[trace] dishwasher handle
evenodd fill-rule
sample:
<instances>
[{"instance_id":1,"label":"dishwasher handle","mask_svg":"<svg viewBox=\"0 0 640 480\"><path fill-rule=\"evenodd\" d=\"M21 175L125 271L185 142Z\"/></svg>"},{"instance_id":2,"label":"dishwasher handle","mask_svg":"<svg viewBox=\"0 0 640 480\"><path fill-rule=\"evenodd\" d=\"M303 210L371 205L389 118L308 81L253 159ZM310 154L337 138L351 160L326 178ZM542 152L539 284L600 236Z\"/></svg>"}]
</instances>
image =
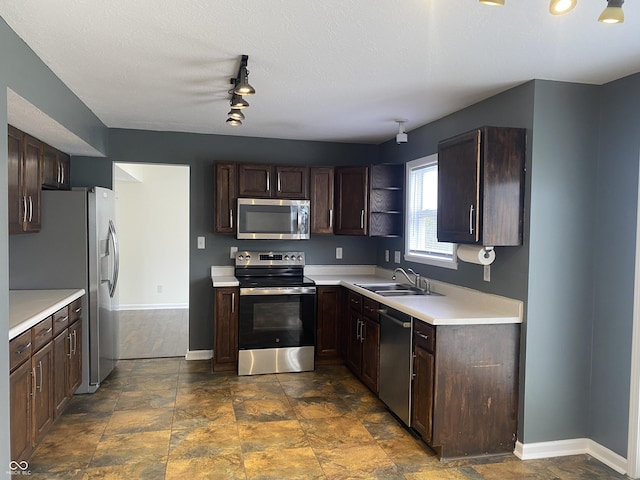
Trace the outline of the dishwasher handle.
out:
<instances>
[{"instance_id":1,"label":"dishwasher handle","mask_svg":"<svg viewBox=\"0 0 640 480\"><path fill-rule=\"evenodd\" d=\"M411 322L405 322L398 319L390 315L386 309L379 309L378 312L380 316L384 317L392 322L397 325L402 327L403 328L411 328Z\"/></svg>"}]
</instances>

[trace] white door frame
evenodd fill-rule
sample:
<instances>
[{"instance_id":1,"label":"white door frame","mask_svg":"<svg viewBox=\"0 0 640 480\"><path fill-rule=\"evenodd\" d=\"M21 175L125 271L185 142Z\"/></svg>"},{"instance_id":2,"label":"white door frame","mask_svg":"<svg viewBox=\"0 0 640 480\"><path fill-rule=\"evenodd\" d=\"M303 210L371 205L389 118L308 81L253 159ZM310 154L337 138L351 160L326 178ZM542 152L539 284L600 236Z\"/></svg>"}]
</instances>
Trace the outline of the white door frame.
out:
<instances>
[{"instance_id":1,"label":"white door frame","mask_svg":"<svg viewBox=\"0 0 640 480\"><path fill-rule=\"evenodd\" d=\"M632 346L630 390L629 425L628 442L627 465L627 475L632 478L640 478L640 175L639 173L638 186L638 206L636 230L635 275L634 273L634 295L632 341Z\"/></svg>"}]
</instances>

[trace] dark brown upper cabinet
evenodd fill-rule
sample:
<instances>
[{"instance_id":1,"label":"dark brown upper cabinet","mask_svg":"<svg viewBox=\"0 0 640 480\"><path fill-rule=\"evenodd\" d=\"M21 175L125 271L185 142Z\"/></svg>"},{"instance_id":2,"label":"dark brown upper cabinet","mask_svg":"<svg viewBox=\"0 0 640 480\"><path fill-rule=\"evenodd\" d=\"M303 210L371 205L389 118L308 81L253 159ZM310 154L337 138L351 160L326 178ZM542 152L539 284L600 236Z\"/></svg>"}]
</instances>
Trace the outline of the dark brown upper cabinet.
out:
<instances>
[{"instance_id":1,"label":"dark brown upper cabinet","mask_svg":"<svg viewBox=\"0 0 640 480\"><path fill-rule=\"evenodd\" d=\"M311 234L332 234L334 229L334 171L333 167L310 167L310 204L311 208L310 217L311 224L310 231Z\"/></svg>"},{"instance_id":2,"label":"dark brown upper cabinet","mask_svg":"<svg viewBox=\"0 0 640 480\"><path fill-rule=\"evenodd\" d=\"M280 166L253 164L238 164L238 196L248 198L276 198L309 199L309 167L297 166Z\"/></svg>"},{"instance_id":3,"label":"dark brown upper cabinet","mask_svg":"<svg viewBox=\"0 0 640 480\"><path fill-rule=\"evenodd\" d=\"M42 187L48 189L53 189L70 190L70 157L48 145L43 144L42 167Z\"/></svg>"},{"instance_id":4,"label":"dark brown upper cabinet","mask_svg":"<svg viewBox=\"0 0 640 480\"><path fill-rule=\"evenodd\" d=\"M437 229L439 241L466 244L478 244L488 246L513 246L522 244L523 236L524 183L525 163L526 129L486 126L440 142L438 146L438 202Z\"/></svg>"},{"instance_id":5,"label":"dark brown upper cabinet","mask_svg":"<svg viewBox=\"0 0 640 480\"><path fill-rule=\"evenodd\" d=\"M361 166L359 167L338 167L335 171L336 179L335 183L336 189L336 218L335 233L343 235L368 235L368 202L369 166Z\"/></svg>"},{"instance_id":6,"label":"dark brown upper cabinet","mask_svg":"<svg viewBox=\"0 0 640 480\"><path fill-rule=\"evenodd\" d=\"M236 225L237 199L237 165L234 163L216 163L215 168L215 185L216 189L215 194L215 205L214 209L215 221L215 232L225 234L235 234Z\"/></svg>"},{"instance_id":7,"label":"dark brown upper cabinet","mask_svg":"<svg viewBox=\"0 0 640 480\"><path fill-rule=\"evenodd\" d=\"M9 234L28 232L36 232L40 230L41 222L41 209L40 205L41 193L41 169L42 143L36 139L11 126L8 126L8 198Z\"/></svg>"}]
</instances>

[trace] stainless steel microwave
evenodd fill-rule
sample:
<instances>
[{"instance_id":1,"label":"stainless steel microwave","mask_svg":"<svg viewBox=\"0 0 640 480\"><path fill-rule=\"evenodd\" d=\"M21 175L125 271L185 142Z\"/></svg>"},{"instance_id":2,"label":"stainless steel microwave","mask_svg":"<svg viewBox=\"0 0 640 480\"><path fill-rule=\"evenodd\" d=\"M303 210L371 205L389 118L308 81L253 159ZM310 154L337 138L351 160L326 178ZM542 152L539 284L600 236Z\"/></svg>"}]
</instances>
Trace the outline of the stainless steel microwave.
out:
<instances>
[{"instance_id":1,"label":"stainless steel microwave","mask_svg":"<svg viewBox=\"0 0 640 480\"><path fill-rule=\"evenodd\" d=\"M238 198L237 239L309 239L310 205L310 200L268 199L258 199Z\"/></svg>"}]
</instances>

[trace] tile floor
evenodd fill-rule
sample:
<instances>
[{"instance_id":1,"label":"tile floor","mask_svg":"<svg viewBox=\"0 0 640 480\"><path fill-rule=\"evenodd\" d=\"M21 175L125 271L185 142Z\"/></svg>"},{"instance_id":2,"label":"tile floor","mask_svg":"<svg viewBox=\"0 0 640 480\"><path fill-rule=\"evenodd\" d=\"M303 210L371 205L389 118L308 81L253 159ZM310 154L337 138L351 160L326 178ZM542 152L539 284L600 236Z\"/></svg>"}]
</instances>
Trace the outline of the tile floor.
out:
<instances>
[{"instance_id":1,"label":"tile floor","mask_svg":"<svg viewBox=\"0 0 640 480\"><path fill-rule=\"evenodd\" d=\"M76 395L29 460L30 478L99 479L333 479L368 478L377 479L534 480L617 479L625 478L586 455L524 462L511 455L486 459L439 462L433 453L398 424L375 397L342 366L320 366L313 372L245 377L210 372L210 363L170 359L122 360L95 395Z\"/></svg>"}]
</instances>

